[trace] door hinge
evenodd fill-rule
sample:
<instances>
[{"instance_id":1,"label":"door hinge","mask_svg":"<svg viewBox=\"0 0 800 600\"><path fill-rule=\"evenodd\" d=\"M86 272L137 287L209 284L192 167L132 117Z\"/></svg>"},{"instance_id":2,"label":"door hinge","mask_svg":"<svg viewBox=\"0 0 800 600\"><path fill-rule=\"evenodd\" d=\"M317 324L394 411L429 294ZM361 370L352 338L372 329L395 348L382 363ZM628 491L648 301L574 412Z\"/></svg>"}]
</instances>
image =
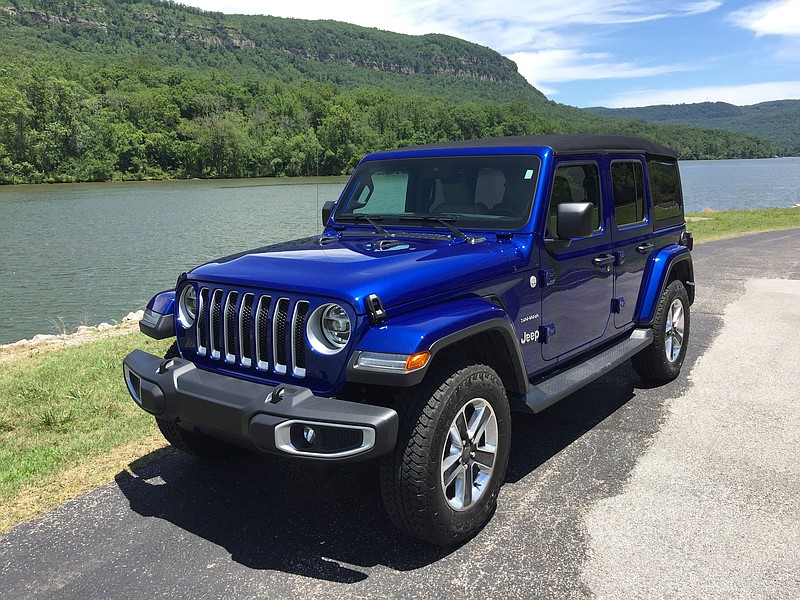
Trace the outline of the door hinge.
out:
<instances>
[{"instance_id":1,"label":"door hinge","mask_svg":"<svg viewBox=\"0 0 800 600\"><path fill-rule=\"evenodd\" d=\"M540 287L546 287L550 286L554 284L556 280L556 275L554 269L543 269L538 272L538 280L540 284Z\"/></svg>"},{"instance_id":2,"label":"door hinge","mask_svg":"<svg viewBox=\"0 0 800 600\"><path fill-rule=\"evenodd\" d=\"M556 334L556 329L554 324L547 324L539 327L539 341L544 344L548 343L551 338Z\"/></svg>"},{"instance_id":3,"label":"door hinge","mask_svg":"<svg viewBox=\"0 0 800 600\"><path fill-rule=\"evenodd\" d=\"M622 298L616 298L612 299L611 306L611 312L615 314L620 314L622 311L622 309L625 305L625 299L621 297Z\"/></svg>"}]
</instances>

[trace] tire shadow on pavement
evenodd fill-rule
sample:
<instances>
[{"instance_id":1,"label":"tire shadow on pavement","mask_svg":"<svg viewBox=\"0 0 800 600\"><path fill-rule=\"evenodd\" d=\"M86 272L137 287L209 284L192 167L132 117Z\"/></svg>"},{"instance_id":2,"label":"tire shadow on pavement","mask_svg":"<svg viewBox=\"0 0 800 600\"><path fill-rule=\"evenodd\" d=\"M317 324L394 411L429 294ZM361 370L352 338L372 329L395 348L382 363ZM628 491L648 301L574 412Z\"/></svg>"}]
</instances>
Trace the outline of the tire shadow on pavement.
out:
<instances>
[{"instance_id":1,"label":"tire shadow on pavement","mask_svg":"<svg viewBox=\"0 0 800 600\"><path fill-rule=\"evenodd\" d=\"M417 569L447 556L449 551L409 539L396 531L383 510L376 462L336 467L320 467L247 454L235 459L212 462L176 452L168 456L118 474L114 480L133 510L142 516L162 519L188 532L225 548L233 561L253 569L281 571L341 583L355 583L368 577L365 573L341 564L366 567L382 565L401 571Z\"/></svg>"}]
</instances>

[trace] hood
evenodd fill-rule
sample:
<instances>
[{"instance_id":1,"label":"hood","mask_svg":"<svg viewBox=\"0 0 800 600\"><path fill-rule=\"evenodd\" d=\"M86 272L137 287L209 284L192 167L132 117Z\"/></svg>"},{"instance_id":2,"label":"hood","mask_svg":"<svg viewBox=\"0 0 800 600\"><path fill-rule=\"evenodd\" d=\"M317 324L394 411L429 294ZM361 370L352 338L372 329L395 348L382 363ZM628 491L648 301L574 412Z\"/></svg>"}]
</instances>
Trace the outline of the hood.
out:
<instances>
[{"instance_id":1,"label":"hood","mask_svg":"<svg viewBox=\"0 0 800 600\"><path fill-rule=\"evenodd\" d=\"M516 245L507 240L485 241L473 244L441 237L422 238L381 235L318 237L308 238L249 251L204 264L190 272L190 278L211 283L223 283L339 299L348 302L360 313L364 312L363 299L370 294L377 294L386 308L512 273L512 259L517 253Z\"/></svg>"}]
</instances>

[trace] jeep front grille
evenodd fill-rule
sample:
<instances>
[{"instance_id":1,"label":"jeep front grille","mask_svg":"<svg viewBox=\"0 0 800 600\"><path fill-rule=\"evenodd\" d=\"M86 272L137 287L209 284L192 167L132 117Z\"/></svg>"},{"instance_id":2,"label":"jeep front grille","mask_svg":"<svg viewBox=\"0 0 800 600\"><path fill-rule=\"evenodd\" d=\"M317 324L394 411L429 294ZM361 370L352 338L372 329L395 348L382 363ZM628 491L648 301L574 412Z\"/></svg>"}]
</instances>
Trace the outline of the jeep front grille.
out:
<instances>
[{"instance_id":1,"label":"jeep front grille","mask_svg":"<svg viewBox=\"0 0 800 600\"><path fill-rule=\"evenodd\" d=\"M260 295L248 292L228 291L218 288L202 287L199 292L196 325L197 355L262 371L272 371L278 374L290 373L296 377L306 377L306 354L305 325L310 306L307 300L291 300L283 296L275 300L268 294Z\"/></svg>"}]
</instances>

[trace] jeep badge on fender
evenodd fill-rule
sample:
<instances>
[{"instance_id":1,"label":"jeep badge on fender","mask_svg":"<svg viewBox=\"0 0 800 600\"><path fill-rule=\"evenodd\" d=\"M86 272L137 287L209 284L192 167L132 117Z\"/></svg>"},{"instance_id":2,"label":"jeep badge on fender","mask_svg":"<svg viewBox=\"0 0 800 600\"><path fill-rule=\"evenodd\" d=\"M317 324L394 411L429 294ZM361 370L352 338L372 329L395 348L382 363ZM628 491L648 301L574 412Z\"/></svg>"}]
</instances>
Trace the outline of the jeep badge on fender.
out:
<instances>
[{"instance_id":1,"label":"jeep badge on fender","mask_svg":"<svg viewBox=\"0 0 800 600\"><path fill-rule=\"evenodd\" d=\"M150 337L176 339L164 358L136 350L124 358L124 378L134 402L153 415L166 440L184 452L213 457L246 450L318 462L379 461L385 509L397 527L412 536L439 545L457 544L478 532L493 514L509 458L512 410L539 412L630 358L638 375L660 383L677 377L687 350L694 289L691 234L686 231L677 156L672 150L638 137L573 135L508 137L426 145L370 154L361 161L337 201L324 204L322 235L257 249L207 263L181 275L175 288L153 297L139 326Z\"/></svg>"}]
</instances>

